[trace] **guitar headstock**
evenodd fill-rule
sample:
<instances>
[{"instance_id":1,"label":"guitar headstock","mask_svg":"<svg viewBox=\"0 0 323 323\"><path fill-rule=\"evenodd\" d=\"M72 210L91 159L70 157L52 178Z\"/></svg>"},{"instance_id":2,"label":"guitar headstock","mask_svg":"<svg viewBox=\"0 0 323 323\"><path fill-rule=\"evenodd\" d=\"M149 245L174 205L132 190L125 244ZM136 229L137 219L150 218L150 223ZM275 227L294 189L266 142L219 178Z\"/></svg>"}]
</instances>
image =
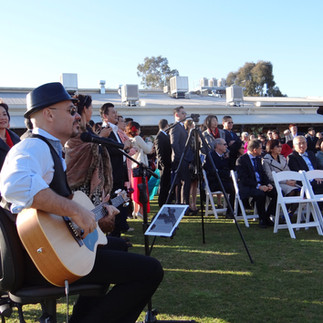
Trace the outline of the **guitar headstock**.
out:
<instances>
[{"instance_id":1,"label":"guitar headstock","mask_svg":"<svg viewBox=\"0 0 323 323\"><path fill-rule=\"evenodd\" d=\"M115 193L120 199L120 196L123 200L123 203L122 203L124 207L129 205L130 198L129 193L129 191L118 189L120 190L115 191Z\"/></svg>"}]
</instances>

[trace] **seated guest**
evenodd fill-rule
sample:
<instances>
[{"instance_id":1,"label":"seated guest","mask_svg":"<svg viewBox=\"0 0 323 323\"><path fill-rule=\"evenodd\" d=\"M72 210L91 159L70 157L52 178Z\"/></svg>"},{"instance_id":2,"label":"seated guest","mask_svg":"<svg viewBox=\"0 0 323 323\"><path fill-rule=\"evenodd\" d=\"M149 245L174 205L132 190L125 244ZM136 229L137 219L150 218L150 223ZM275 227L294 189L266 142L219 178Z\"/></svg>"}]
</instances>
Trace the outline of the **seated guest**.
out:
<instances>
[{"instance_id":1,"label":"seated guest","mask_svg":"<svg viewBox=\"0 0 323 323\"><path fill-rule=\"evenodd\" d=\"M215 141L215 149L211 152L211 156L219 175L226 193L229 194L229 201L233 209L234 206L235 192L232 180L230 176L230 168L229 159L226 155L227 149L227 144L225 140L221 138L217 138ZM207 176L211 192L222 190L221 186L216 175L216 172L213 167L211 161L207 158L206 163L204 167L207 173ZM230 213L230 209L228 207L226 217L229 218L233 218L233 214Z\"/></svg>"},{"instance_id":2,"label":"seated guest","mask_svg":"<svg viewBox=\"0 0 323 323\"><path fill-rule=\"evenodd\" d=\"M270 183L274 186L274 181L272 173L273 172L289 171L288 163L286 158L281 154L282 148L282 143L277 139L267 141L266 147L267 153L263 159L263 167L269 179ZM287 196L295 196L299 195L300 189L299 185L296 184L296 181L292 180L288 180L280 183L280 186L284 195ZM290 207L290 213L293 214L297 207L297 204Z\"/></svg>"},{"instance_id":3,"label":"seated guest","mask_svg":"<svg viewBox=\"0 0 323 323\"><path fill-rule=\"evenodd\" d=\"M262 166L260 157L262 152L261 143L257 140L249 141L248 148L248 152L240 157L239 158L236 163L239 189L241 195L241 199L247 199L251 197L253 198L256 204L259 217L259 225L264 228L273 225L269 215L273 215L275 211L277 195L276 191L270 182ZM267 209L265 208L267 196L271 199Z\"/></svg>"},{"instance_id":4,"label":"seated guest","mask_svg":"<svg viewBox=\"0 0 323 323\"><path fill-rule=\"evenodd\" d=\"M45 84L35 89L27 95L27 110L24 116L31 119L33 126L33 137L24 139L10 150L6 158L0 178L0 185L3 196L11 205L11 213L17 213L26 208L33 208L61 216L67 216L83 230L83 237L96 230L97 226L94 213L85 208L80 204L70 199L71 191L67 183L65 171L66 165L62 155L62 148L68 139L77 135L81 129L79 125L81 118L73 103L74 101L59 82ZM74 306L69 323L100 322L135 322L143 309L156 290L163 276L163 271L159 262L153 258L147 256L109 249L106 244L97 248L95 262L91 272L73 284L99 284L105 287L113 284L112 290L99 297L81 295ZM29 285L46 286L50 285L40 274L26 252L25 261L24 284ZM79 259L80 263L85 260Z\"/></svg>"},{"instance_id":5,"label":"seated guest","mask_svg":"<svg viewBox=\"0 0 323 323\"><path fill-rule=\"evenodd\" d=\"M302 170L307 171L311 170L318 169L317 159L312 151L307 151L307 142L305 136L296 136L293 140L294 151L288 156L288 164L289 168L293 171L298 171ZM323 194L323 183L321 179L317 179L311 182L311 184L313 189L316 194Z\"/></svg>"},{"instance_id":6,"label":"seated guest","mask_svg":"<svg viewBox=\"0 0 323 323\"><path fill-rule=\"evenodd\" d=\"M292 149L288 143L287 145L285 138L283 140L280 136L280 134L278 130L276 129L274 130L272 130L272 135L273 139L275 139L280 140L278 141L282 143L281 155L282 155L286 158L292 151Z\"/></svg>"},{"instance_id":7,"label":"seated guest","mask_svg":"<svg viewBox=\"0 0 323 323\"><path fill-rule=\"evenodd\" d=\"M272 185L274 185L274 182L272 172L289 171L288 163L286 158L282 154L281 156L282 145L278 139L268 140L266 147L267 153L264 157L262 163L263 161L263 167ZM295 181L286 181L286 183L282 183L281 186L284 195L298 195L299 190L297 185ZM291 193L294 192L296 193Z\"/></svg>"},{"instance_id":8,"label":"seated guest","mask_svg":"<svg viewBox=\"0 0 323 323\"><path fill-rule=\"evenodd\" d=\"M315 154L318 166L319 169L323 169L323 138L321 138L317 140L316 146L316 150L317 150L316 154Z\"/></svg>"}]
</instances>

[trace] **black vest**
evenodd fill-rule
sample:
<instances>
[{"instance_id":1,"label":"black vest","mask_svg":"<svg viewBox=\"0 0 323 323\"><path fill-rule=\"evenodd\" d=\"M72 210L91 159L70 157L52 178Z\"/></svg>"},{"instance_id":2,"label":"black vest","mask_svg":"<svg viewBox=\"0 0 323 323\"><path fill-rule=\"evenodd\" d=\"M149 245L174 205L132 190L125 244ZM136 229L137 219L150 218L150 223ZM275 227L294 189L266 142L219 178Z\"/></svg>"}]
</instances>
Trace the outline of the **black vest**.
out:
<instances>
[{"instance_id":1,"label":"black vest","mask_svg":"<svg viewBox=\"0 0 323 323\"><path fill-rule=\"evenodd\" d=\"M66 172L64 172L61 160L59 156L56 151L47 139L40 135L34 134L30 137L34 138L38 138L42 140L47 144L50 149L54 164L54 173L53 178L50 184L49 185L50 188L58 194L62 196L67 197L71 195L72 193L68 185L67 181Z\"/></svg>"}]
</instances>

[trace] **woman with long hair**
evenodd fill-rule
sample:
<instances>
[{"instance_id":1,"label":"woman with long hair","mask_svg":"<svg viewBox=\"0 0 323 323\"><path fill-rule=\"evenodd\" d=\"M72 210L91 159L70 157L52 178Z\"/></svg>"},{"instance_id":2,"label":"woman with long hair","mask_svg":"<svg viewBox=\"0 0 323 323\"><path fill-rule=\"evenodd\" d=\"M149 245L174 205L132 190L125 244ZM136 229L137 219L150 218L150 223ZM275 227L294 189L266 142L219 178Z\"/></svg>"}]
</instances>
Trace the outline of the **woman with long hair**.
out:
<instances>
[{"instance_id":1,"label":"woman with long hair","mask_svg":"<svg viewBox=\"0 0 323 323\"><path fill-rule=\"evenodd\" d=\"M78 100L76 104L78 113L81 117L80 125L81 131L77 136L68 140L65 145L65 159L67 167L66 171L68 183L73 192L79 190L85 193L91 199L92 203L96 206L107 199L107 195L110 194L113 184L111 163L109 154L106 149L102 149L97 143L84 142L80 139L81 133L86 132L94 133L89 123L92 116L92 96L79 94L74 96ZM100 228L106 233L114 230L114 217L119 211L114 209L113 216L102 218L99 222ZM107 137L112 130L108 128L103 128L100 134L101 137Z\"/></svg>"}]
</instances>

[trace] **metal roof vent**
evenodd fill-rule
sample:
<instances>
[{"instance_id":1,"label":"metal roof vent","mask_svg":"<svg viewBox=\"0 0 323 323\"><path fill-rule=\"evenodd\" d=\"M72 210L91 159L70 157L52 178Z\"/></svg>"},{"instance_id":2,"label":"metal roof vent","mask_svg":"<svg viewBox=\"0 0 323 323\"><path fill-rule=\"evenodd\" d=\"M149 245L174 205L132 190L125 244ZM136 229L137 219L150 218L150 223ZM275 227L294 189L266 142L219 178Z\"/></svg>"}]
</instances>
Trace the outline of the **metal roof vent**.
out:
<instances>
[{"instance_id":1,"label":"metal roof vent","mask_svg":"<svg viewBox=\"0 0 323 323\"><path fill-rule=\"evenodd\" d=\"M226 88L226 101L227 105L236 106L241 106L243 103L243 88L239 86L235 85L233 85L231 86Z\"/></svg>"},{"instance_id":2,"label":"metal roof vent","mask_svg":"<svg viewBox=\"0 0 323 323\"><path fill-rule=\"evenodd\" d=\"M67 91L73 93L78 91L78 75L75 73L62 73L60 77L60 81L66 90Z\"/></svg>"},{"instance_id":3,"label":"metal roof vent","mask_svg":"<svg viewBox=\"0 0 323 323\"><path fill-rule=\"evenodd\" d=\"M178 98L185 98L187 93L189 89L188 82L188 77L184 76L175 76L171 78L170 79L170 93L171 97Z\"/></svg>"},{"instance_id":4,"label":"metal roof vent","mask_svg":"<svg viewBox=\"0 0 323 323\"><path fill-rule=\"evenodd\" d=\"M139 99L139 92L138 85L136 84L125 84L127 85L122 85L121 90L121 97L122 103L126 103L129 106L136 106L136 103Z\"/></svg>"},{"instance_id":5,"label":"metal roof vent","mask_svg":"<svg viewBox=\"0 0 323 323\"><path fill-rule=\"evenodd\" d=\"M99 84L100 86L100 94L105 94L106 92L105 87L106 81L104 80L100 80Z\"/></svg>"}]
</instances>

